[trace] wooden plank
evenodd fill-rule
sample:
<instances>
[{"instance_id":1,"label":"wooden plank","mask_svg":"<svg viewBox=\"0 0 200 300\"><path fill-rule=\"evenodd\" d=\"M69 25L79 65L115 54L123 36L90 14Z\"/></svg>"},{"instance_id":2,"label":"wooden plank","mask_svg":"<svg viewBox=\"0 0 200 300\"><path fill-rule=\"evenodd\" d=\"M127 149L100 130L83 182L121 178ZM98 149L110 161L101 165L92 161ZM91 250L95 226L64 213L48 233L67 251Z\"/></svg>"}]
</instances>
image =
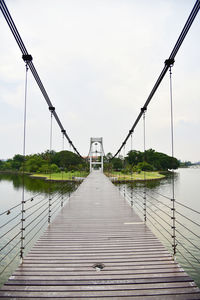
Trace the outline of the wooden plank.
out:
<instances>
[{"instance_id":1,"label":"wooden plank","mask_svg":"<svg viewBox=\"0 0 200 300\"><path fill-rule=\"evenodd\" d=\"M110 299L114 298L119 299L125 298L130 299L200 299L200 291L191 279L172 258L164 247L144 223L130 207L112 183L102 173L94 172L83 182L57 217L38 241L21 264L0 291L0 299L62 299ZM94 269L94 263L103 263L103 270Z\"/></svg>"}]
</instances>

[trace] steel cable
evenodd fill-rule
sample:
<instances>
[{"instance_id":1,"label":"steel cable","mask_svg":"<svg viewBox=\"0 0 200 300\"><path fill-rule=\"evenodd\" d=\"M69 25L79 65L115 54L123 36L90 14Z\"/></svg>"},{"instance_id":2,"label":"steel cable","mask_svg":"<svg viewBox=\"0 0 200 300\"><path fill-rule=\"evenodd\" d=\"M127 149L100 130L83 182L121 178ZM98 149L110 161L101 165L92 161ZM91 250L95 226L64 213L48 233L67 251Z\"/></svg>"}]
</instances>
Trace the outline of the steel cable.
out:
<instances>
[{"instance_id":1,"label":"steel cable","mask_svg":"<svg viewBox=\"0 0 200 300\"><path fill-rule=\"evenodd\" d=\"M9 265L19 256L20 252L21 251L17 252L17 253L9 263L5 266L3 270L1 270L0 275L2 275Z\"/></svg>"},{"instance_id":2,"label":"steel cable","mask_svg":"<svg viewBox=\"0 0 200 300\"><path fill-rule=\"evenodd\" d=\"M200 224L199 224L187 217L183 215L183 214L176 210L176 213L180 215L184 218L191 222L195 225L199 227L200 227Z\"/></svg>"},{"instance_id":3,"label":"steel cable","mask_svg":"<svg viewBox=\"0 0 200 300\"><path fill-rule=\"evenodd\" d=\"M2 235L0 236L0 240L2 238L12 231L12 230L16 229L17 226L21 224L21 220L20 222L16 224L10 229Z\"/></svg>"},{"instance_id":4,"label":"steel cable","mask_svg":"<svg viewBox=\"0 0 200 300\"><path fill-rule=\"evenodd\" d=\"M21 232L22 231L19 232L10 240L0 249L0 252L6 248L16 237L18 237Z\"/></svg>"},{"instance_id":5,"label":"steel cable","mask_svg":"<svg viewBox=\"0 0 200 300\"><path fill-rule=\"evenodd\" d=\"M187 259L181 251L177 248L177 252L181 254L180 255L193 267L199 274L199 269L198 269L192 264L190 260Z\"/></svg>"},{"instance_id":6,"label":"steel cable","mask_svg":"<svg viewBox=\"0 0 200 300\"><path fill-rule=\"evenodd\" d=\"M21 242L21 240L19 240L6 254L0 259L0 263L14 250Z\"/></svg>"},{"instance_id":7,"label":"steel cable","mask_svg":"<svg viewBox=\"0 0 200 300\"><path fill-rule=\"evenodd\" d=\"M170 246L171 245L171 241L161 232L149 218L149 216L151 215L147 214L147 221L151 223L154 228L169 242Z\"/></svg>"},{"instance_id":8,"label":"steel cable","mask_svg":"<svg viewBox=\"0 0 200 300\"><path fill-rule=\"evenodd\" d=\"M179 205L184 207L200 215L200 212L189 207L188 206L181 203L177 201L176 200L177 205L178 203Z\"/></svg>"},{"instance_id":9,"label":"steel cable","mask_svg":"<svg viewBox=\"0 0 200 300\"><path fill-rule=\"evenodd\" d=\"M35 214L37 212L48 203L48 200L38 208L29 214L30 215L25 216L26 221L29 217L33 216L33 214Z\"/></svg>"},{"instance_id":10,"label":"steel cable","mask_svg":"<svg viewBox=\"0 0 200 300\"><path fill-rule=\"evenodd\" d=\"M22 205L21 204L21 203L17 204L16 206L12 207L9 209L8 209L0 214L0 216L5 215L3 214L8 214L8 211L10 215L11 210L12 210Z\"/></svg>"},{"instance_id":11,"label":"steel cable","mask_svg":"<svg viewBox=\"0 0 200 300\"><path fill-rule=\"evenodd\" d=\"M21 51L23 55L28 55L28 52L22 40L20 35L12 18L4 1L5 0L0 0L0 8L9 27ZM37 72L32 62L31 61L28 65L41 91L48 105L48 106L53 107L53 106L45 89ZM64 131L64 128L59 118L56 113L55 111L53 114L62 132L63 129ZM69 137L66 133L64 134L70 144L73 148L76 153L82 158L82 157L73 144Z\"/></svg>"},{"instance_id":12,"label":"steel cable","mask_svg":"<svg viewBox=\"0 0 200 300\"><path fill-rule=\"evenodd\" d=\"M181 233L180 232L180 231L176 229L176 232L180 235L192 245L194 246L192 247L194 247L200 251L200 248L196 245L194 243Z\"/></svg>"},{"instance_id":13,"label":"steel cable","mask_svg":"<svg viewBox=\"0 0 200 300\"><path fill-rule=\"evenodd\" d=\"M156 205L150 201L149 202L150 204L156 208L161 211L167 216L171 219L171 215L170 215L162 209L160 208Z\"/></svg>"},{"instance_id":14,"label":"steel cable","mask_svg":"<svg viewBox=\"0 0 200 300\"><path fill-rule=\"evenodd\" d=\"M160 216L153 210L148 206L147 206L150 211L151 211L158 217L166 224L171 227L171 225L164 219ZM172 218L168 215L170 218L170 219Z\"/></svg>"},{"instance_id":15,"label":"steel cable","mask_svg":"<svg viewBox=\"0 0 200 300\"><path fill-rule=\"evenodd\" d=\"M43 221L43 224L41 226L34 235L25 245L26 248L27 246L35 237L41 230L47 222L47 221L46 219L44 223ZM35 226L36 227L39 223ZM48 215L47 213L46 217ZM26 234L25 238L27 236Z\"/></svg>"},{"instance_id":16,"label":"steel cable","mask_svg":"<svg viewBox=\"0 0 200 300\"><path fill-rule=\"evenodd\" d=\"M21 212L14 217L2 225L0 226L0 230L1 229L7 225L21 215ZM1 238L1 237L0 236L0 238Z\"/></svg>"},{"instance_id":17,"label":"steel cable","mask_svg":"<svg viewBox=\"0 0 200 300\"><path fill-rule=\"evenodd\" d=\"M200 262L200 260L193 255L180 241L176 239L179 245L181 245L182 248L184 248L184 250L190 254L199 264Z\"/></svg>"},{"instance_id":18,"label":"steel cable","mask_svg":"<svg viewBox=\"0 0 200 300\"><path fill-rule=\"evenodd\" d=\"M182 31L170 55L168 60L166 60L165 64L165 65L158 78L141 110L133 125L129 131L128 134L120 147L116 153L112 158L112 159L116 157L124 146L129 138L133 133L135 129L143 114L144 109L146 110L155 93L163 79L166 73L170 66L170 65L166 63L168 61L174 61L175 57L187 34L198 12L200 8L200 0L197 0L190 14Z\"/></svg>"},{"instance_id":19,"label":"steel cable","mask_svg":"<svg viewBox=\"0 0 200 300\"><path fill-rule=\"evenodd\" d=\"M171 209L171 207L159 200L153 196L151 194L147 193L148 196L153 199L160 203L164 206L169 209ZM170 200L171 202L171 199Z\"/></svg>"},{"instance_id":20,"label":"steel cable","mask_svg":"<svg viewBox=\"0 0 200 300\"><path fill-rule=\"evenodd\" d=\"M46 209L42 211L38 216L37 214L37 218L36 216L32 221L31 219L31 223L30 221L25 227L25 230L27 228L41 216L47 209L46 207Z\"/></svg>"},{"instance_id":21,"label":"steel cable","mask_svg":"<svg viewBox=\"0 0 200 300\"><path fill-rule=\"evenodd\" d=\"M44 218L46 218L48 216L48 212L46 215L45 214L42 220L41 218L34 226L34 228L32 228L26 233L25 238L26 239L29 234L42 222ZM44 221L47 222L47 220Z\"/></svg>"},{"instance_id":22,"label":"steel cable","mask_svg":"<svg viewBox=\"0 0 200 300\"><path fill-rule=\"evenodd\" d=\"M196 233L192 231L187 227L177 220L176 219L176 223L177 223L183 227L187 230L192 234L196 236L196 237L200 239L200 236L196 234Z\"/></svg>"},{"instance_id":23,"label":"steel cable","mask_svg":"<svg viewBox=\"0 0 200 300\"><path fill-rule=\"evenodd\" d=\"M150 216L155 222L159 224L162 228L163 229L171 236L171 234L159 221L154 219L154 217L149 213L148 212L148 216Z\"/></svg>"}]
</instances>

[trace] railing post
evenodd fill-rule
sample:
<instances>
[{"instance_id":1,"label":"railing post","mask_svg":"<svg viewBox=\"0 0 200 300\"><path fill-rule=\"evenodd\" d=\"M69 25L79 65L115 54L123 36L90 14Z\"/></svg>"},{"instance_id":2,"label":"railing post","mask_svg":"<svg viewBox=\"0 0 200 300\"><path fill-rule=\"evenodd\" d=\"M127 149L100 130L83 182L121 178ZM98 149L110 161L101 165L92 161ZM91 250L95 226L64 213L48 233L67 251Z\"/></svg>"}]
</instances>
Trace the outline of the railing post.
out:
<instances>
[{"instance_id":1,"label":"railing post","mask_svg":"<svg viewBox=\"0 0 200 300\"><path fill-rule=\"evenodd\" d=\"M146 191L145 189L143 193L144 193L143 200L145 201L143 202L144 208L143 207L144 213L144 222L146 222Z\"/></svg>"},{"instance_id":2,"label":"railing post","mask_svg":"<svg viewBox=\"0 0 200 300\"><path fill-rule=\"evenodd\" d=\"M21 232L21 241L20 252L20 256L21 262L22 262L24 255L24 251L25 247L24 242L25 238L24 233L25 229L24 224L25 220L24 215L25 211L25 207L24 203L25 205L24 196L24 187L23 189L23 193L21 205L21 230L20 228Z\"/></svg>"},{"instance_id":3,"label":"railing post","mask_svg":"<svg viewBox=\"0 0 200 300\"><path fill-rule=\"evenodd\" d=\"M133 205L133 188L131 188L131 208Z\"/></svg>"},{"instance_id":4,"label":"railing post","mask_svg":"<svg viewBox=\"0 0 200 300\"><path fill-rule=\"evenodd\" d=\"M51 182L52 184L51 168L51 159L52 143L52 122L53 114L55 110L55 107L51 106L49 106L50 116L51 116L50 123L50 140L49 157L49 169L50 173L49 186L49 197L48 214L48 222L50 225L51 219L51 210L52 202L51 204L52 198L52 192L51 187L52 189Z\"/></svg>"},{"instance_id":5,"label":"railing post","mask_svg":"<svg viewBox=\"0 0 200 300\"><path fill-rule=\"evenodd\" d=\"M176 252L176 246L177 248L176 239L176 225L175 210L175 199L173 198L171 199L172 203L172 209L171 207L172 214L172 218L171 216L172 222L172 227L171 225L172 233L172 243L173 255L175 258Z\"/></svg>"}]
</instances>

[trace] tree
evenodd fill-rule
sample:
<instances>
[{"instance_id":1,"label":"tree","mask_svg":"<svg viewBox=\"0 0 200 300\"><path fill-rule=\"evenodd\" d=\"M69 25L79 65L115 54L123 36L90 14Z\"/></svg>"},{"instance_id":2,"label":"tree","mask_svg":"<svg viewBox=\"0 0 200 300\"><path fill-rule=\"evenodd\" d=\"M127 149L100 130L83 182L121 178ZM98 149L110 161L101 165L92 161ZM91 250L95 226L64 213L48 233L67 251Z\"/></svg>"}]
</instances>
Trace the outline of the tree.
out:
<instances>
[{"instance_id":1,"label":"tree","mask_svg":"<svg viewBox=\"0 0 200 300\"><path fill-rule=\"evenodd\" d=\"M105 157L106 162L108 162L108 164L111 160L113 156L111 152L107 153L107 155Z\"/></svg>"},{"instance_id":2,"label":"tree","mask_svg":"<svg viewBox=\"0 0 200 300\"><path fill-rule=\"evenodd\" d=\"M138 170L147 171L154 171L154 167L150 164L144 161L145 162L142 162L138 163L137 168Z\"/></svg>"},{"instance_id":3,"label":"tree","mask_svg":"<svg viewBox=\"0 0 200 300\"><path fill-rule=\"evenodd\" d=\"M129 164L133 165L137 165L138 163L143 161L144 157L143 153L139 151L135 150L130 150L132 151L129 151L127 156L126 159L127 160Z\"/></svg>"},{"instance_id":4,"label":"tree","mask_svg":"<svg viewBox=\"0 0 200 300\"><path fill-rule=\"evenodd\" d=\"M116 170L121 170L123 167L123 161L119 158L113 158L112 163L113 169Z\"/></svg>"},{"instance_id":5,"label":"tree","mask_svg":"<svg viewBox=\"0 0 200 300\"><path fill-rule=\"evenodd\" d=\"M83 159L81 158L76 154L72 152L68 151L64 150L66 151L62 151L55 153L55 154L52 158L52 163L54 163L59 167L65 168L69 170L74 168L76 166L84 163Z\"/></svg>"},{"instance_id":6,"label":"tree","mask_svg":"<svg viewBox=\"0 0 200 300\"><path fill-rule=\"evenodd\" d=\"M12 168L16 170L19 170L22 165L24 161L25 160L23 155L17 154L13 157L12 164Z\"/></svg>"}]
</instances>

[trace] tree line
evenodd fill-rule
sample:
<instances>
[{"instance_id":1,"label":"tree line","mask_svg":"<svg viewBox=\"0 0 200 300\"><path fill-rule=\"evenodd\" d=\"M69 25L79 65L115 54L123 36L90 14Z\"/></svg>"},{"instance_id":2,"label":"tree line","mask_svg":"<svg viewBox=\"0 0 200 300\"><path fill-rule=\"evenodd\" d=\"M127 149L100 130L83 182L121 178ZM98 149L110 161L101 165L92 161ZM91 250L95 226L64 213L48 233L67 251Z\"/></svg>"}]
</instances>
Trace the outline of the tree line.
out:
<instances>
[{"instance_id":1,"label":"tree line","mask_svg":"<svg viewBox=\"0 0 200 300\"><path fill-rule=\"evenodd\" d=\"M154 151L156 150L150 149L143 152L137 150L133 150L129 151L125 157L120 156L115 158L113 158L111 153L106 154L106 162L105 169L113 168L116 171L132 172L149 171L166 171L172 169L177 169L180 165L180 164L179 160L166 154L159 152Z\"/></svg>"},{"instance_id":2,"label":"tree line","mask_svg":"<svg viewBox=\"0 0 200 300\"><path fill-rule=\"evenodd\" d=\"M76 154L70 151L59 151L61 152L49 151L48 150L45 152L34 154L24 156L17 153L12 159L5 160L7 161L0 160L0 170L5 171L23 171L31 173L35 172L38 173L44 173L46 174L51 172L56 173L61 171L65 171L78 170L88 169L88 165L85 160L80 157Z\"/></svg>"},{"instance_id":3,"label":"tree line","mask_svg":"<svg viewBox=\"0 0 200 300\"><path fill-rule=\"evenodd\" d=\"M76 154L72 152L67 150L58 152L52 151L47 151L45 152L23 156L24 155L17 154L11 159L5 160L7 161L0 160L0 171L23 171L30 173L41 173L46 174L51 172L55 173L63 171L89 170L89 165L88 161L83 159ZM136 150L132 150L128 152L126 157L118 156L120 157L113 158L112 154L108 153L104 158L104 170L114 169L116 171L122 171L126 173L132 172L149 171L166 171L170 169L176 169L180 166L180 162L177 159L160 152L156 152L154 149L150 149L143 152Z\"/></svg>"}]
</instances>

